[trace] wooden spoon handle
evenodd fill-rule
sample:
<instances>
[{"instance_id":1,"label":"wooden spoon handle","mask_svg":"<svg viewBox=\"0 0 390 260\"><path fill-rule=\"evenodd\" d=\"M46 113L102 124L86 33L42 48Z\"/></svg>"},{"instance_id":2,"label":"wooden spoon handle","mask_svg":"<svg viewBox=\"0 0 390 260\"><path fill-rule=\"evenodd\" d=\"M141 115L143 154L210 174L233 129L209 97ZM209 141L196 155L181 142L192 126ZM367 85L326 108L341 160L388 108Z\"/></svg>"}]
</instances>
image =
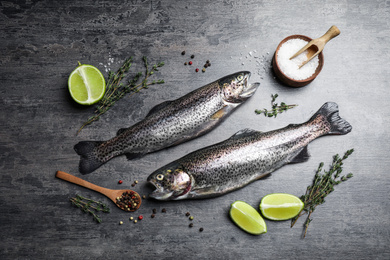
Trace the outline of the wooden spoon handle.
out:
<instances>
[{"instance_id":1,"label":"wooden spoon handle","mask_svg":"<svg viewBox=\"0 0 390 260\"><path fill-rule=\"evenodd\" d=\"M57 171L56 176L56 177L69 182L73 183L92 190L99 192L105 195L107 194L108 189L98 186L82 179L65 172L61 171Z\"/></svg>"},{"instance_id":2,"label":"wooden spoon handle","mask_svg":"<svg viewBox=\"0 0 390 260\"><path fill-rule=\"evenodd\" d=\"M326 43L333 38L339 35L340 34L340 30L335 26L334 25L321 37L319 38L325 42L323 43Z\"/></svg>"}]
</instances>

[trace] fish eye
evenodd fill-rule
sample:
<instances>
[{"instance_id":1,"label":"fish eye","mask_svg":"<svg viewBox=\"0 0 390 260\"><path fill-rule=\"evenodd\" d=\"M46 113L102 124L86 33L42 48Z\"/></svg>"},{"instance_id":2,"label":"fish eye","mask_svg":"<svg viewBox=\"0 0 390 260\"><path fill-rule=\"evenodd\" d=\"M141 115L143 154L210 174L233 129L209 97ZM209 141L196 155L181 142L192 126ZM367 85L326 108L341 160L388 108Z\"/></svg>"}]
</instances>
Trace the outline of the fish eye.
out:
<instances>
[{"instance_id":1,"label":"fish eye","mask_svg":"<svg viewBox=\"0 0 390 260\"><path fill-rule=\"evenodd\" d=\"M239 81L243 80L244 77L243 74L241 74L237 76L237 80Z\"/></svg>"},{"instance_id":2,"label":"fish eye","mask_svg":"<svg viewBox=\"0 0 390 260\"><path fill-rule=\"evenodd\" d=\"M162 181L164 179L164 175L163 174L159 174L156 176L157 180Z\"/></svg>"}]
</instances>

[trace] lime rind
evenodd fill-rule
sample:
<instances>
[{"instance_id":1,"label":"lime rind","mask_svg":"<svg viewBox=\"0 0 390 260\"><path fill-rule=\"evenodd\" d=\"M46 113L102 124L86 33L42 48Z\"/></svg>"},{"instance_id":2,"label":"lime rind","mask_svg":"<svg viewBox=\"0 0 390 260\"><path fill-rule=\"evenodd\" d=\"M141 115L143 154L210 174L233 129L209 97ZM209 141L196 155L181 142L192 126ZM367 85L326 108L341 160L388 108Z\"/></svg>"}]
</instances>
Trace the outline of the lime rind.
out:
<instances>
[{"instance_id":1,"label":"lime rind","mask_svg":"<svg viewBox=\"0 0 390 260\"><path fill-rule=\"evenodd\" d=\"M231 206L229 214L231 218L235 224L245 231L253 235L259 235L267 232L266 223L257 210L248 204L242 201L235 201Z\"/></svg>"}]
</instances>

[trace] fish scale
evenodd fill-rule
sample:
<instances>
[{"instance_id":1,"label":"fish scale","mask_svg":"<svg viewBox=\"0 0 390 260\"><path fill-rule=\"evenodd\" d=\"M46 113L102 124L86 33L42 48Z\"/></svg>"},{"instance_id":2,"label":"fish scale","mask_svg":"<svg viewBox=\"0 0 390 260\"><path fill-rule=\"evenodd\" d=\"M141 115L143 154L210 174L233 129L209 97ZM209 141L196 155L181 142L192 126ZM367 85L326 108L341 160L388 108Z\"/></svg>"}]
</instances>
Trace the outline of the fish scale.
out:
<instances>
[{"instance_id":1,"label":"fish scale","mask_svg":"<svg viewBox=\"0 0 390 260\"><path fill-rule=\"evenodd\" d=\"M163 200L171 200L193 198L207 198L221 195L242 187L272 172L289 163L303 162L308 159L307 146L311 141L323 135L332 134L340 135L349 133L352 128L349 123L339 116L337 103L327 102L308 121L302 124L293 124L283 128L265 133L247 129L240 131L227 140L193 152L157 170L148 177L148 181L157 188L149 195L153 198Z\"/></svg>"},{"instance_id":2,"label":"fish scale","mask_svg":"<svg viewBox=\"0 0 390 260\"><path fill-rule=\"evenodd\" d=\"M178 99L171 101L164 102L154 107L144 119L129 128L120 129L117 135L111 139L106 141L82 141L75 145L74 149L80 156L80 160L79 169L81 173L90 173L114 157L125 154L129 159L140 156L182 143L207 133L216 127L240 105L250 98L255 92L260 83L248 84L250 72L244 71L229 75L193 91Z\"/></svg>"}]
</instances>

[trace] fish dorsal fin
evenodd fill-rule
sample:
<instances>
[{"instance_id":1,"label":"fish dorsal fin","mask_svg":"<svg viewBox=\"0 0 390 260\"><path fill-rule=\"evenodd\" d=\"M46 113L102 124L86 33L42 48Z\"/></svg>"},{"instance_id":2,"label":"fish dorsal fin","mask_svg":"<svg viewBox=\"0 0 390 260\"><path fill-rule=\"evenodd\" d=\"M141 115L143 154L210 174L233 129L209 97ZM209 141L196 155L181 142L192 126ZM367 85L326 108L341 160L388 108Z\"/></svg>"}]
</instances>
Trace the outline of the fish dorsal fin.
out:
<instances>
[{"instance_id":1,"label":"fish dorsal fin","mask_svg":"<svg viewBox=\"0 0 390 260\"><path fill-rule=\"evenodd\" d=\"M306 162L309 158L310 156L308 152L307 146L305 146L295 157L291 159L290 163L297 163Z\"/></svg>"},{"instance_id":2,"label":"fish dorsal fin","mask_svg":"<svg viewBox=\"0 0 390 260\"><path fill-rule=\"evenodd\" d=\"M166 101L164 102L163 102L153 107L149 112L146 117L147 117L161 110L166 107L174 101Z\"/></svg>"},{"instance_id":3,"label":"fish dorsal fin","mask_svg":"<svg viewBox=\"0 0 390 260\"><path fill-rule=\"evenodd\" d=\"M231 135L230 139L234 139L241 138L252 135L256 133L262 133L258 131L252 129L246 128L247 129L243 129L237 132L232 136Z\"/></svg>"}]
</instances>

